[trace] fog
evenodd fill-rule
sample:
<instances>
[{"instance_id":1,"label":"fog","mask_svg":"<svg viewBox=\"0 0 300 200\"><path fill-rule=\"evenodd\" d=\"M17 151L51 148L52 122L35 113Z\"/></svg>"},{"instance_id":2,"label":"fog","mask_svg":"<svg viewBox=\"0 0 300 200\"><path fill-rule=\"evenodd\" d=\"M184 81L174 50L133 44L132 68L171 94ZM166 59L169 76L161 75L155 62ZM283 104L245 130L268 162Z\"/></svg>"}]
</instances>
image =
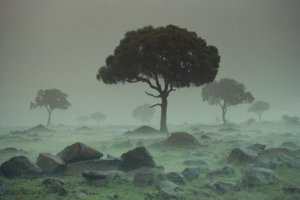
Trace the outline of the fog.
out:
<instances>
[{"instance_id":1,"label":"fog","mask_svg":"<svg viewBox=\"0 0 300 200\"><path fill-rule=\"evenodd\" d=\"M105 113L107 118L102 124L140 124L132 116L132 110L138 105L146 103L156 103L156 99L147 96L144 92L150 90L145 84L106 85L96 80L97 71L105 62L106 57L111 54L126 32L149 25L156 27L172 24L194 31L208 42L218 48L221 56L220 68L216 80L226 77L232 78L244 84L257 100L268 101L272 109L264 114L264 120L279 120L283 114L300 115L300 41L299 37L300 33L300 4L298 0L250 0L194 0L184 1L178 0L152 1L130 0L119 1L101 0L50 0L0 0L0 126L30 126L45 122L47 118L46 111L42 109L30 110L30 102L34 100L36 93L39 89L57 88L68 94L71 106L67 111L54 110L52 121L55 124L77 124L76 117L82 115L89 115L97 110ZM197 123L215 123L216 116L220 116L219 108L202 101L201 88L178 89L169 96L168 124ZM227 117L229 121L239 122L256 116L252 113L247 112L248 104L231 108ZM157 110L155 118L152 122L157 128L159 121L159 110Z\"/></svg>"}]
</instances>

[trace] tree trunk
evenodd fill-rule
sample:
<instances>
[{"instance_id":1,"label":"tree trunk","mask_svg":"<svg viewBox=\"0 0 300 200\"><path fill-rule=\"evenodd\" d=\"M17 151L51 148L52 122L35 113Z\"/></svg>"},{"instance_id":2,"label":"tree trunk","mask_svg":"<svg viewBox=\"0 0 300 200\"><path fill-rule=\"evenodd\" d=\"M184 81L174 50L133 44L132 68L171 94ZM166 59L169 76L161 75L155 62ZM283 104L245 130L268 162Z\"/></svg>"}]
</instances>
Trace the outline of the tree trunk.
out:
<instances>
[{"instance_id":1,"label":"tree trunk","mask_svg":"<svg viewBox=\"0 0 300 200\"><path fill-rule=\"evenodd\" d=\"M162 95L161 110L161 115L160 130L162 132L168 133L167 122L167 97L164 95Z\"/></svg>"},{"instance_id":2,"label":"tree trunk","mask_svg":"<svg viewBox=\"0 0 300 200\"><path fill-rule=\"evenodd\" d=\"M47 122L47 126L48 128L50 123L52 111L48 111L48 118Z\"/></svg>"},{"instance_id":3,"label":"tree trunk","mask_svg":"<svg viewBox=\"0 0 300 200\"><path fill-rule=\"evenodd\" d=\"M222 118L223 124L226 124L227 123L225 115L226 115L226 108L222 108Z\"/></svg>"}]
</instances>

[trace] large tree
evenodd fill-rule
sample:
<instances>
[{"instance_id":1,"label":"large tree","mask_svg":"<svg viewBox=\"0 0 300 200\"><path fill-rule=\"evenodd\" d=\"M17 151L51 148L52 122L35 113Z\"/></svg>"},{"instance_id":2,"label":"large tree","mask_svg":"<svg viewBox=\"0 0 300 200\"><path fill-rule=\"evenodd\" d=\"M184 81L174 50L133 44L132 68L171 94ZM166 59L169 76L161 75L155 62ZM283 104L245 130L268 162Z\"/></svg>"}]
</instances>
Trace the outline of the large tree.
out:
<instances>
[{"instance_id":1,"label":"large tree","mask_svg":"<svg viewBox=\"0 0 300 200\"><path fill-rule=\"evenodd\" d=\"M227 78L224 78L219 81L215 81L203 87L202 92L202 97L203 101L207 101L210 105L218 105L221 107L222 113L222 119L224 124L226 124L226 115L228 107L233 106L244 103L251 103L255 100L254 99L253 95L249 92L247 92L245 86L241 83L240 83L235 80Z\"/></svg>"},{"instance_id":2,"label":"large tree","mask_svg":"<svg viewBox=\"0 0 300 200\"><path fill-rule=\"evenodd\" d=\"M248 109L249 112L253 112L257 114L259 119L259 122L263 121L262 120L262 113L269 110L270 108L270 104L267 102L261 101L257 101L253 103Z\"/></svg>"},{"instance_id":3,"label":"large tree","mask_svg":"<svg viewBox=\"0 0 300 200\"><path fill-rule=\"evenodd\" d=\"M48 127L50 123L51 117L53 110L58 109L66 110L70 105L71 105L67 99L68 95L57 89L47 89L45 90L40 90L38 91L36 96L34 102L31 102L30 107L32 109L33 109L37 107L43 108L44 106L47 111L48 115L47 126Z\"/></svg>"},{"instance_id":4,"label":"large tree","mask_svg":"<svg viewBox=\"0 0 300 200\"><path fill-rule=\"evenodd\" d=\"M143 122L147 122L148 124L153 117L155 112L155 109L150 106L152 105L148 104L142 104L144 105L140 105L134 108L132 114L134 118L142 121Z\"/></svg>"},{"instance_id":5,"label":"large tree","mask_svg":"<svg viewBox=\"0 0 300 200\"><path fill-rule=\"evenodd\" d=\"M105 114L101 113L103 112L98 111L92 114L91 115L91 119L92 119L98 122L99 123L103 120L107 119L106 118Z\"/></svg>"},{"instance_id":6,"label":"large tree","mask_svg":"<svg viewBox=\"0 0 300 200\"><path fill-rule=\"evenodd\" d=\"M177 88L196 86L200 86L204 84L209 83L214 80L219 68L220 57L216 47L208 45L205 40L197 36L196 32L191 32L186 29L171 25L167 25L169 26L156 28L149 26L136 30L127 32L114 51L113 55L109 55L106 59L106 65L100 68L97 75L97 79L102 81L106 84L129 83L134 83L139 82L146 83L156 94L146 91L146 94L152 97L161 99L161 102L151 106L161 106L161 115L160 130L163 132L168 132L167 125L167 107L168 103L167 99L170 93Z\"/></svg>"}]
</instances>

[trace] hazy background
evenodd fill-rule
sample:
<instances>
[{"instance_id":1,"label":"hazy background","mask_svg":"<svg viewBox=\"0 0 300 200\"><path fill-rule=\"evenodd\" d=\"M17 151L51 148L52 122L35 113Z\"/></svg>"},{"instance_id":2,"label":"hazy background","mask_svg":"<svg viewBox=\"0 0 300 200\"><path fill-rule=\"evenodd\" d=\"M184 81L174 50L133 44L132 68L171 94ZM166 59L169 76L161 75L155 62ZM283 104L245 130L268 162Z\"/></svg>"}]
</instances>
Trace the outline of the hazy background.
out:
<instances>
[{"instance_id":1,"label":"hazy background","mask_svg":"<svg viewBox=\"0 0 300 200\"><path fill-rule=\"evenodd\" d=\"M131 114L134 107L144 103L155 103L157 100L148 96L143 92L150 89L144 84L132 84L113 86L105 85L96 80L97 69L105 63L105 59L114 49L127 31L143 27L147 25L162 26L173 24L194 31L209 43L218 47L221 57L221 64L217 79L225 77L233 78L245 84L246 88L252 92L257 99L270 102L271 110L265 114L265 119L278 121L283 114L300 115L300 38L300 1L296 0L163 0L114 0L0 0L0 126L13 125L35 125L39 123L45 123L47 116L45 109L30 110L29 105L39 89L57 88L69 94L68 98L72 105L67 111L56 110L53 114L52 123L75 124L77 115L88 115L95 111L101 111L107 115L107 120L103 124L132 124L140 122L133 119ZM201 94L201 88L191 88L174 91L169 98L168 117L168 123L180 124L184 122L193 123L214 123L216 116L220 116L220 111L217 106L213 107L202 101ZM248 105L241 105L230 109L227 118L232 121L243 121L256 115L247 112ZM158 109L153 123L158 126L159 114Z\"/></svg>"}]
</instances>

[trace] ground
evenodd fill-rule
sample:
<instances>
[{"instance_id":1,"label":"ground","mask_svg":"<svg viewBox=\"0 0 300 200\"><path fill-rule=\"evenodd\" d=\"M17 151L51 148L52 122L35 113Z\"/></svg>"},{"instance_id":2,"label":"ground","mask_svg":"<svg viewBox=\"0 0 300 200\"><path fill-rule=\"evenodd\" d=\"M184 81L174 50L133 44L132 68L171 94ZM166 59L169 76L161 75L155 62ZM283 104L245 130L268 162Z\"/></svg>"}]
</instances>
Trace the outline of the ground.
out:
<instances>
[{"instance_id":1,"label":"ground","mask_svg":"<svg viewBox=\"0 0 300 200\"><path fill-rule=\"evenodd\" d=\"M9 147L13 147L24 150L17 153L0 153L0 164L17 154L21 154L26 156L35 162L39 153L47 153L56 154L65 147L76 142L81 142L103 153L104 155L109 154L115 156L119 156L123 153L135 147L137 142L142 139L145 145L154 158L156 164L164 167L166 173L173 171L180 172L188 166L183 164L184 160L201 158L209 162L208 170L211 171L227 163L227 158L232 148L237 147L245 147L257 143L266 144L266 148L279 147L282 142L291 141L300 146L300 126L286 126L280 123L265 123L263 124L248 125L242 124L232 125L230 129L220 125L193 125L169 126L170 132L179 131L184 131L193 134L201 144L200 148L190 150L186 149L166 149L158 148L152 144L164 139L168 136L163 134L147 135L124 135L123 133L137 127L129 127L121 126L115 127L111 126L105 127L90 127L92 130L80 131L75 130L79 127L63 126L50 127L56 131L54 132L39 133L24 137L17 135L13 136L8 132L19 130L25 130L29 127L22 127L18 128L12 127L2 128L0 132L0 150ZM32 180L24 179L7 179L0 176L0 181L2 181L5 188L5 195L0 195L0 199L9 200L23 200L78 199L94 200L105 199L112 199L115 194L119 195L121 200L143 200L147 193L156 193L157 189L153 186L149 187L138 187L133 185L133 183L111 183L104 187L101 187L88 184L82 177L62 177L65 181L65 187L68 192L68 196L60 196L48 190L41 184L44 177ZM180 187L184 192L184 199L189 200L206 199L229 200L250 200L254 199L267 200L299 200L300 196L287 194L284 193L281 188L285 186L300 186L300 169L291 168L284 166L279 167L274 170L280 179L274 184L221 194L210 190L204 187L208 182L216 180L238 181L242 176L244 168L240 166L234 166L235 170L235 175L217 177L213 178L207 176L207 173L201 173L199 178L190 182L185 185ZM197 191L208 191L208 197L201 194L197 194ZM202 139L203 134L208 136L212 139Z\"/></svg>"}]
</instances>

